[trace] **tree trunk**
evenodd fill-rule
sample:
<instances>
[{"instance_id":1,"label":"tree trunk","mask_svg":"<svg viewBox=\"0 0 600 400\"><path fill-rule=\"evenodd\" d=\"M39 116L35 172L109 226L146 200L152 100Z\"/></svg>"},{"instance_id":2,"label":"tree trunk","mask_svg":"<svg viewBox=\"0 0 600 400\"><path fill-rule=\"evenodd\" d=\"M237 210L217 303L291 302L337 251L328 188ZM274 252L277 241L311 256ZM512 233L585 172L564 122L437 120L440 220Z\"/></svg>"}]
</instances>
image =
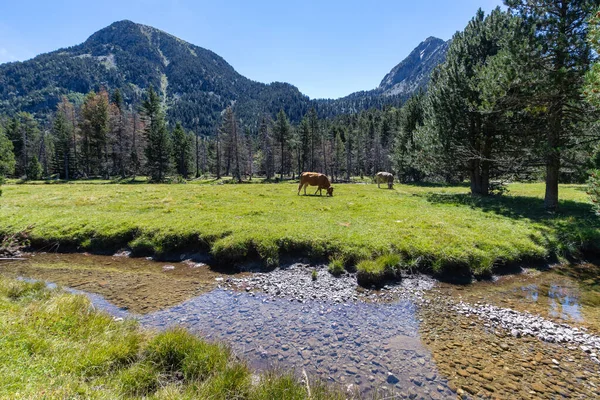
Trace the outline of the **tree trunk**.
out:
<instances>
[{"instance_id":1,"label":"tree trunk","mask_svg":"<svg viewBox=\"0 0 600 400\"><path fill-rule=\"evenodd\" d=\"M560 161L560 153L558 149L558 135L555 130L548 133L548 143L551 147L548 155L546 169L546 187L544 203L546 210L554 212L558 209L559 189L558 185L559 181Z\"/></svg>"},{"instance_id":2,"label":"tree trunk","mask_svg":"<svg viewBox=\"0 0 600 400\"><path fill-rule=\"evenodd\" d=\"M195 136L196 152L196 177L197 179L200 175L199 174L199 167L200 163L199 154L199 141L198 134L197 131Z\"/></svg>"}]
</instances>

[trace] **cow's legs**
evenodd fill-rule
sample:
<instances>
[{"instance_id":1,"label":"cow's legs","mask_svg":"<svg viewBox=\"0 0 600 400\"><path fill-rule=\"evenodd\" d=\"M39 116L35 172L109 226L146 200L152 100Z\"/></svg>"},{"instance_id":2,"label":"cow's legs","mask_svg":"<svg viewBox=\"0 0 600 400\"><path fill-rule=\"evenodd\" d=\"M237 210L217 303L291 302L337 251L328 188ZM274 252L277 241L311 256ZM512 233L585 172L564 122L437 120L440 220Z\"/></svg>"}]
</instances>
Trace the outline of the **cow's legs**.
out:
<instances>
[{"instance_id":1,"label":"cow's legs","mask_svg":"<svg viewBox=\"0 0 600 400\"><path fill-rule=\"evenodd\" d=\"M306 191L308 184L309 183L305 183L304 186L304 195L306 195Z\"/></svg>"},{"instance_id":2,"label":"cow's legs","mask_svg":"<svg viewBox=\"0 0 600 400\"><path fill-rule=\"evenodd\" d=\"M377 182L378 186L379 189L380 187L380 182Z\"/></svg>"},{"instance_id":3,"label":"cow's legs","mask_svg":"<svg viewBox=\"0 0 600 400\"><path fill-rule=\"evenodd\" d=\"M319 187L318 187L314 194L315 196L317 193L318 192L322 189Z\"/></svg>"},{"instance_id":4,"label":"cow's legs","mask_svg":"<svg viewBox=\"0 0 600 400\"><path fill-rule=\"evenodd\" d=\"M303 185L302 181L299 185L298 190L298 195L300 195L300 192L303 186Z\"/></svg>"}]
</instances>

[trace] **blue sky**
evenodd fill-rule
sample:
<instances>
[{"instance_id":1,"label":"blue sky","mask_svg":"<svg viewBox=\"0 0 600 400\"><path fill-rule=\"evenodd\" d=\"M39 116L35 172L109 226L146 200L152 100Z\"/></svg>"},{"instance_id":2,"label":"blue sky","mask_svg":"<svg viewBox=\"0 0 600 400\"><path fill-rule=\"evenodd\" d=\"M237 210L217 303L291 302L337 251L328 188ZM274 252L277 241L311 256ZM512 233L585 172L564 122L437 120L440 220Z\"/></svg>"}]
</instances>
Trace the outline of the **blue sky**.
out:
<instances>
[{"instance_id":1,"label":"blue sky","mask_svg":"<svg viewBox=\"0 0 600 400\"><path fill-rule=\"evenodd\" d=\"M212 50L221 56L243 75L251 79L263 82L281 81L293 84L312 98L338 98L359 90L367 90L377 87L384 75L409 54L412 49L429 36L434 36L447 40L458 30L462 30L480 6L487 12L501 4L501 0L410 0L365 0L243 1L163 0L41 1L5 0L0 13L0 63L29 59L38 54L81 43L91 34L115 21L126 19L156 27L194 44Z\"/></svg>"}]
</instances>

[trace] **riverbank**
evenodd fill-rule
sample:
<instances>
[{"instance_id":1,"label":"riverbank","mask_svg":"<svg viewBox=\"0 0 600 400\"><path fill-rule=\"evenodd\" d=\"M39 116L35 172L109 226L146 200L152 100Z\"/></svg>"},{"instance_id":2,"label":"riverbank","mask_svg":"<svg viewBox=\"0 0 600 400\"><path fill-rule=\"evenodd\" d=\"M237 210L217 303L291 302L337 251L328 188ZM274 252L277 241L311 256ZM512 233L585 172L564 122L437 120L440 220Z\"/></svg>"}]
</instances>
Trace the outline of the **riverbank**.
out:
<instances>
[{"instance_id":1,"label":"riverbank","mask_svg":"<svg viewBox=\"0 0 600 400\"><path fill-rule=\"evenodd\" d=\"M0 398L138 398L143 395L158 398L193 398L266 400L271 399L346 399L348 395L318 382L302 382L293 375L271 373L253 374L245 362L224 345L205 341L178 328L158 333L141 330L134 321L117 319L95 310L86 296L68 294L58 290L47 289L43 283L31 283L0 277L0 349Z\"/></svg>"},{"instance_id":2,"label":"riverbank","mask_svg":"<svg viewBox=\"0 0 600 400\"><path fill-rule=\"evenodd\" d=\"M66 254L25 254L26 261L0 263L2 275L36 278L82 289L97 309L106 310L115 318L134 319L143 327L161 331L181 326L198 336L225 343L246 360L253 371L284 370L301 377L303 372L346 389L357 390L367 396L376 393L392 398L416 397L451 398L458 394L482 398L545 398L569 393L579 398L593 398L600 394L600 365L598 361L600 330L598 266L591 264L557 265L543 272L536 269L524 269L520 274L495 277L489 281L460 285L437 282L428 277L405 276L401 283L374 290L361 289L350 274L335 279L324 266L296 264L266 273L220 274L209 270L208 266L182 262L169 264L137 258ZM178 287L182 288L171 301L161 294ZM199 291L185 290L188 279L195 282ZM316 269L317 280L311 279Z\"/></svg>"},{"instance_id":3,"label":"riverbank","mask_svg":"<svg viewBox=\"0 0 600 400\"><path fill-rule=\"evenodd\" d=\"M584 185L561 185L560 213L550 214L543 212L543 184L509 184L509 194L500 197L476 198L470 196L466 187L396 185L395 190L377 189L375 185L359 184L337 185L335 197L298 196L296 184L250 185L98 185L81 183L57 185L5 185L0 210L0 233L9 234L30 228L29 235L33 249L112 252L129 248L135 256L152 255L159 257L187 252L200 252L209 256L212 264L233 265L253 259L273 268L285 256L327 261L331 257L341 258L350 270L360 261L391 253L401 255L400 269L412 269L433 273L489 275L496 267L508 264L576 254L580 252L598 252L600 248L600 219L594 215Z\"/></svg>"}]
</instances>

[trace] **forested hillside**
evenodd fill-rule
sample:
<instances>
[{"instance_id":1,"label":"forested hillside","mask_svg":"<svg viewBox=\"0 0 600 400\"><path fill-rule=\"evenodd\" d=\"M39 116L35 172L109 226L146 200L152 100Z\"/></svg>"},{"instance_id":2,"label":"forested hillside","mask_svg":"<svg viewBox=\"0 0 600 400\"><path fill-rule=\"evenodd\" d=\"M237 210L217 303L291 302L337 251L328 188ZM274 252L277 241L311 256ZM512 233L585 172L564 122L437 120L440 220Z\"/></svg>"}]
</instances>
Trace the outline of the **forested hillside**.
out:
<instances>
[{"instance_id":1,"label":"forested hillside","mask_svg":"<svg viewBox=\"0 0 600 400\"><path fill-rule=\"evenodd\" d=\"M282 108L293 122L298 122L311 107L315 107L321 118L391 104L398 105L416 89L426 84L430 71L440 62L439 58L411 61L400 77L393 71L389 74L406 81L407 91L395 90L394 96L381 96L382 90L355 93L339 100L311 100L290 84L277 82L266 84L253 81L239 74L222 58L213 52L186 42L157 29L127 21L119 21L95 33L82 44L38 56L28 61L0 65L0 114L13 115L21 111L33 114L39 122L53 112L63 95L76 105L81 105L86 94L104 88L109 91L119 89L126 105L140 106L144 92L151 84L161 95L169 123L180 122L185 128L197 130L205 134L213 134L222 113L229 105L235 105L237 115L247 124L256 126L262 114L273 116Z\"/></svg>"}]
</instances>

